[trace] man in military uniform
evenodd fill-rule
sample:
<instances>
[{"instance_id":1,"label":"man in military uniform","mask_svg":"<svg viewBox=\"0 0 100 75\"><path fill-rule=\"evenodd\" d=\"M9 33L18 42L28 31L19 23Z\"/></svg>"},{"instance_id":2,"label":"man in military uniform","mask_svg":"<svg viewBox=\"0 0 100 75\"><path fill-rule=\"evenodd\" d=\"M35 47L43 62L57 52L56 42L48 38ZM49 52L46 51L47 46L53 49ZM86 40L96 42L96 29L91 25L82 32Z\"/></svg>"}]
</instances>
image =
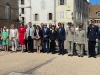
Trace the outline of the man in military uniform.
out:
<instances>
[{"instance_id":1,"label":"man in military uniform","mask_svg":"<svg viewBox=\"0 0 100 75\"><path fill-rule=\"evenodd\" d=\"M91 23L89 27L88 26L87 35L88 44L88 48L89 52L88 50L89 54L89 57L93 57L96 58L95 48L96 44L96 43L98 40L97 41L98 35L98 26L95 25L95 20L91 20Z\"/></svg>"},{"instance_id":2,"label":"man in military uniform","mask_svg":"<svg viewBox=\"0 0 100 75\"><path fill-rule=\"evenodd\" d=\"M75 35L76 37L76 43L77 49L78 57L83 57L84 53L84 49L83 51L85 42L85 35L86 37L85 32L83 29L83 26L80 25L78 30L77 30Z\"/></svg>"},{"instance_id":3,"label":"man in military uniform","mask_svg":"<svg viewBox=\"0 0 100 75\"><path fill-rule=\"evenodd\" d=\"M75 28L73 27L71 22L69 22L68 25L70 27L66 28L66 38L68 45L68 56L73 56L74 50L73 52L74 39Z\"/></svg>"}]
</instances>

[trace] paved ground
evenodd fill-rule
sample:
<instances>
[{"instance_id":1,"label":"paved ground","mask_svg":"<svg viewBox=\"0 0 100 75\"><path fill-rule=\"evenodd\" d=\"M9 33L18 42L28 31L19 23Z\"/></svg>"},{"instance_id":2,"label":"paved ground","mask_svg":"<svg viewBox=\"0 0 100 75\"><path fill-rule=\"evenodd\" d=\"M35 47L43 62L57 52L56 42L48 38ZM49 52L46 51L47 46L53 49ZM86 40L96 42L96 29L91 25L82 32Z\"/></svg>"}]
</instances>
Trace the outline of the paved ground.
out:
<instances>
[{"instance_id":1,"label":"paved ground","mask_svg":"<svg viewBox=\"0 0 100 75\"><path fill-rule=\"evenodd\" d=\"M57 54L51 55L53 54L40 53L42 54L32 53L23 53L19 52L15 53L9 53L11 52L6 53L2 51L0 53L0 75L100 75L100 57L96 58L97 59L93 58L89 58L86 56L82 58L80 58L76 56L72 57L68 57L66 53L64 56L60 55L60 56Z\"/></svg>"},{"instance_id":2,"label":"paved ground","mask_svg":"<svg viewBox=\"0 0 100 75\"><path fill-rule=\"evenodd\" d=\"M100 59L99 57L95 59L96 58L89 58L86 56L82 58L78 58L77 56L72 57L68 57L67 54L63 56L58 56L57 54L53 55L52 54L48 54L44 53L46 54L40 53L42 54L32 53L19 53L21 52L15 53L10 53L0 52L0 75L100 75Z\"/></svg>"}]
</instances>

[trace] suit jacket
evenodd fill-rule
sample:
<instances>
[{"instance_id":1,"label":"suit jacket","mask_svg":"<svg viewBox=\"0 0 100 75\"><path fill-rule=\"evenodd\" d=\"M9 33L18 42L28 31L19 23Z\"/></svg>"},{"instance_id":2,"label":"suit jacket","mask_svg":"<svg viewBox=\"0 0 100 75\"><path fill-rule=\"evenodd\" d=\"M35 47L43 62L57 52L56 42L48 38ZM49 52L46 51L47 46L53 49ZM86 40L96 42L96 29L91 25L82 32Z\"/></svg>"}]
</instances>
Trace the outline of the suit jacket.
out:
<instances>
[{"instance_id":1,"label":"suit jacket","mask_svg":"<svg viewBox=\"0 0 100 75\"><path fill-rule=\"evenodd\" d=\"M54 30L52 33L52 29L50 32L50 40L56 40L57 38L57 31Z\"/></svg>"},{"instance_id":2,"label":"suit jacket","mask_svg":"<svg viewBox=\"0 0 100 75\"><path fill-rule=\"evenodd\" d=\"M30 32L32 40L34 38L34 34L35 30L34 27L31 27ZM26 36L28 39L29 33L29 26L26 30Z\"/></svg>"},{"instance_id":3,"label":"suit jacket","mask_svg":"<svg viewBox=\"0 0 100 75\"><path fill-rule=\"evenodd\" d=\"M67 29L66 27L66 40L69 41L74 41L75 33L75 28L73 27L72 26L69 30L69 26Z\"/></svg>"},{"instance_id":4,"label":"suit jacket","mask_svg":"<svg viewBox=\"0 0 100 75\"><path fill-rule=\"evenodd\" d=\"M85 32L84 30L78 31L80 30L77 30L75 35L76 37L76 42L79 44L85 44L85 35L86 37Z\"/></svg>"},{"instance_id":5,"label":"suit jacket","mask_svg":"<svg viewBox=\"0 0 100 75\"><path fill-rule=\"evenodd\" d=\"M65 39L65 29L63 28L62 27L60 33L59 30L61 28L58 28L57 31L57 39L60 40L64 41Z\"/></svg>"},{"instance_id":6,"label":"suit jacket","mask_svg":"<svg viewBox=\"0 0 100 75\"><path fill-rule=\"evenodd\" d=\"M87 37L89 40L90 41L96 41L97 38L98 40L98 27L95 25L93 28L91 24L88 28L87 33Z\"/></svg>"},{"instance_id":7,"label":"suit jacket","mask_svg":"<svg viewBox=\"0 0 100 75\"><path fill-rule=\"evenodd\" d=\"M41 40L42 35L42 31L40 30L39 29L39 33L38 33L40 37ZM35 29L34 35L36 38L37 33Z\"/></svg>"},{"instance_id":8,"label":"suit jacket","mask_svg":"<svg viewBox=\"0 0 100 75\"><path fill-rule=\"evenodd\" d=\"M43 27L42 29L42 38L45 42L45 40L49 40L50 33L50 29L48 27L45 33L45 31ZM45 39L44 36L47 35L47 37Z\"/></svg>"},{"instance_id":9,"label":"suit jacket","mask_svg":"<svg viewBox=\"0 0 100 75\"><path fill-rule=\"evenodd\" d=\"M18 38L18 30L17 29L13 29L15 30L14 35L17 40ZM12 33L13 35L12 30L11 28L9 34L9 39L11 40L13 36Z\"/></svg>"}]
</instances>

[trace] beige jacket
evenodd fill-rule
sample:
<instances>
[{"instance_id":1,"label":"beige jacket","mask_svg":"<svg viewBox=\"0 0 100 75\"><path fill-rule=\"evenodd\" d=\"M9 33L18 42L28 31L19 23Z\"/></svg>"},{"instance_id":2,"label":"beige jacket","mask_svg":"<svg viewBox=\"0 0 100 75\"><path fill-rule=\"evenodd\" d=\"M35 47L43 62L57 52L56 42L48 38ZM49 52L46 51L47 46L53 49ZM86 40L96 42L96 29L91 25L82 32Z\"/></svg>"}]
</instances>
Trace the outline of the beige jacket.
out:
<instances>
[{"instance_id":1,"label":"beige jacket","mask_svg":"<svg viewBox=\"0 0 100 75\"><path fill-rule=\"evenodd\" d=\"M66 28L66 40L69 41L74 41L75 29L74 27L70 28L68 28L70 27Z\"/></svg>"},{"instance_id":2,"label":"beige jacket","mask_svg":"<svg viewBox=\"0 0 100 75\"><path fill-rule=\"evenodd\" d=\"M14 36L17 40L18 38L18 30L17 29L13 29L15 30L14 32ZM11 30L10 28L9 36L9 40L11 40L13 36L12 28Z\"/></svg>"},{"instance_id":3,"label":"beige jacket","mask_svg":"<svg viewBox=\"0 0 100 75\"><path fill-rule=\"evenodd\" d=\"M75 34L76 38L76 42L79 44L85 44L85 37L86 35L84 30L78 31L80 30L76 31L76 36Z\"/></svg>"}]
</instances>

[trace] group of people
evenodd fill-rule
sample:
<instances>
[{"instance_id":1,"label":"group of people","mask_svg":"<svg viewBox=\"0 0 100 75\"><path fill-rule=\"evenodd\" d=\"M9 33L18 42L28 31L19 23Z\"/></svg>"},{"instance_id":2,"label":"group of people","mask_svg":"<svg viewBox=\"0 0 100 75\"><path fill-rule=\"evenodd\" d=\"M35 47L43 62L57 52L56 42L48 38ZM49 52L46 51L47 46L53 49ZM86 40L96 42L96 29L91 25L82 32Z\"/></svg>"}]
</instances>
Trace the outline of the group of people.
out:
<instances>
[{"instance_id":1,"label":"group of people","mask_svg":"<svg viewBox=\"0 0 100 75\"><path fill-rule=\"evenodd\" d=\"M46 23L41 23L41 25L37 25L36 28L33 27L31 22L29 22L28 25L20 24L20 27L19 28L15 28L15 26L13 23L8 31L5 25L2 31L0 31L1 35L0 33L0 41L6 53L7 52L8 52L9 45L11 42L11 48L13 54L13 52L17 52L17 50L18 42L21 46L21 50L22 54L24 52L28 52L28 53L32 52L33 54L34 50L34 44L35 44L37 52L38 53L40 53L42 51L44 53L48 52L47 53L53 52L51 53L54 54L55 54L56 46L58 47L59 53L58 55L64 55L65 51L64 50L64 42L67 42L66 46L68 46L67 50L68 54L68 56L73 56L75 51L78 55L78 57L83 57L84 55L84 50L86 42L86 32L87 31L83 30L83 26L81 23L76 29L74 26L71 22L68 22L68 27L64 28L63 28L61 23L58 23L58 28L54 25L50 24L48 28ZM95 25L95 21L94 22L93 20L88 28L87 33L88 47L88 51L89 57L93 57L96 58L95 48L96 42L99 42L99 45L100 45L100 32L99 34L100 29ZM99 54L100 52L100 47L98 46ZM74 49L74 44L76 47L76 49ZM25 49L24 51L24 47L25 45ZM98 40L99 38L99 41Z\"/></svg>"}]
</instances>

